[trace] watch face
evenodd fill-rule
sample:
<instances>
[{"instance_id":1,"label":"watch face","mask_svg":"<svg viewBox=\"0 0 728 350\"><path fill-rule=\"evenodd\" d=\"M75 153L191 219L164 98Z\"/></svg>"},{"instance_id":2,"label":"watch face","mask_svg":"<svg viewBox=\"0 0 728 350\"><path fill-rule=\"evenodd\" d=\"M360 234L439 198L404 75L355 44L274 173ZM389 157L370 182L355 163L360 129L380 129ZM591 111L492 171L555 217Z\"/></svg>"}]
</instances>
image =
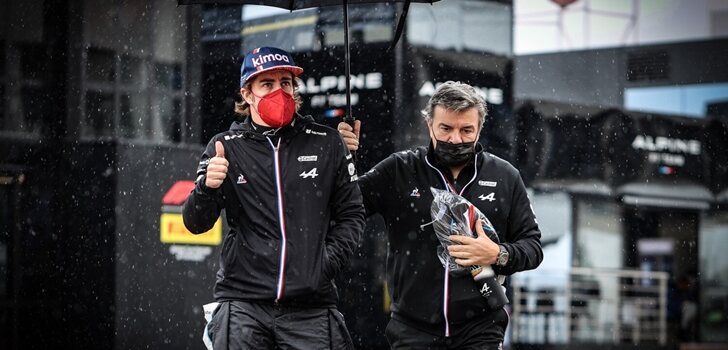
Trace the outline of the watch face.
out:
<instances>
[{"instance_id":1,"label":"watch face","mask_svg":"<svg viewBox=\"0 0 728 350\"><path fill-rule=\"evenodd\" d=\"M498 265L503 266L507 264L509 255L507 251L501 247L501 250L498 256L497 263Z\"/></svg>"}]
</instances>

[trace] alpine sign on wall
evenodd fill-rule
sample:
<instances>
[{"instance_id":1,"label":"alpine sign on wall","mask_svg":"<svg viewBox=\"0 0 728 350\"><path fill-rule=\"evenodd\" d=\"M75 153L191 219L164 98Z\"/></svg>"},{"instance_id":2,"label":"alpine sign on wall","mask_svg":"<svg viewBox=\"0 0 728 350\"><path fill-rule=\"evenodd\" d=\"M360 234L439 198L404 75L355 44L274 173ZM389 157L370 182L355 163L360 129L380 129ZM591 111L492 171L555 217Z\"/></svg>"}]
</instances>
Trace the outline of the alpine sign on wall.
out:
<instances>
[{"instance_id":1,"label":"alpine sign on wall","mask_svg":"<svg viewBox=\"0 0 728 350\"><path fill-rule=\"evenodd\" d=\"M368 169L393 152L392 133L393 121L401 115L394 110L395 92L395 63L392 55L386 53L386 44L370 44L366 50L352 44L351 79L351 103L354 118L362 121L361 133L362 147L357 155L357 164L363 169ZM335 128L338 123L342 121L346 113L346 80L343 61L344 51L342 47L332 47L325 50L293 53L295 62L306 69L299 79L299 90L304 102L300 113L312 115L316 121Z\"/></svg>"},{"instance_id":2,"label":"alpine sign on wall","mask_svg":"<svg viewBox=\"0 0 728 350\"><path fill-rule=\"evenodd\" d=\"M635 136L632 144L632 148L639 151L647 151L647 161L652 164L659 164L658 170L659 174L669 175L675 173L676 169L684 167L686 163L686 156L700 156L702 153L702 141L694 139L686 139L674 138L663 136L655 136L644 134Z\"/></svg>"},{"instance_id":3,"label":"alpine sign on wall","mask_svg":"<svg viewBox=\"0 0 728 350\"><path fill-rule=\"evenodd\" d=\"M634 133L627 134L620 140L615 141L629 145L629 153L622 155L631 159L637 164L635 181L652 181L659 180L673 183L678 181L691 182L701 184L706 181L704 163L704 144L706 140L702 121L687 118L629 113L630 117L634 120Z\"/></svg>"},{"instance_id":4,"label":"alpine sign on wall","mask_svg":"<svg viewBox=\"0 0 728 350\"><path fill-rule=\"evenodd\" d=\"M518 142L516 163L524 176L526 183L555 181L588 182L604 184L618 193L637 193L648 196L689 198L710 201L728 188L728 179L725 166L728 128L723 129L720 122L701 119L623 111L615 109L599 110L583 107L581 111L573 105L568 113L559 113L560 106L543 102L532 101L518 108Z\"/></svg>"},{"instance_id":5,"label":"alpine sign on wall","mask_svg":"<svg viewBox=\"0 0 728 350\"><path fill-rule=\"evenodd\" d=\"M295 62L306 69L299 80L299 91L304 98L304 106L302 111L306 114L311 114L319 121L322 117L333 123L341 120L346 110L346 79L342 57L344 56L343 48L329 48L324 51L312 51L301 53L293 53ZM390 55L369 54L366 60L355 59L351 61L351 102L354 115L357 119L370 119L379 117L382 113L389 112L388 108L379 108L383 104L387 104L388 98L392 96L392 85L389 81L385 83L385 79L391 79L394 70ZM356 47L351 47L354 52L351 56L357 56L358 51Z\"/></svg>"}]
</instances>

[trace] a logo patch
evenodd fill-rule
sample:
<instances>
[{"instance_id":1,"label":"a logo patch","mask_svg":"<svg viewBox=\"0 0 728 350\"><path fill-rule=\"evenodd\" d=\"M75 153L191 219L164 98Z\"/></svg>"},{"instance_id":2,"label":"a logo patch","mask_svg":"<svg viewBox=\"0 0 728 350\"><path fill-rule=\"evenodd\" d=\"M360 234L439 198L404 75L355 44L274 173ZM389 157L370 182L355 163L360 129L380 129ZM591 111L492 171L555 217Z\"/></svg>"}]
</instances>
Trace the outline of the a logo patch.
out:
<instances>
[{"instance_id":1,"label":"a logo patch","mask_svg":"<svg viewBox=\"0 0 728 350\"><path fill-rule=\"evenodd\" d=\"M300 162L306 162L313 161L317 161L317 156L315 155L311 155L313 156L300 156L296 159Z\"/></svg>"},{"instance_id":2,"label":"a logo patch","mask_svg":"<svg viewBox=\"0 0 728 350\"><path fill-rule=\"evenodd\" d=\"M276 53L277 54L271 54L263 55L256 57L252 57L252 62L254 67L260 66L266 63L273 61L283 61L287 63L291 63L288 57L287 56Z\"/></svg>"},{"instance_id":3,"label":"a logo patch","mask_svg":"<svg viewBox=\"0 0 728 350\"><path fill-rule=\"evenodd\" d=\"M418 188L415 187L411 192L409 196L418 198L422 195L419 192Z\"/></svg>"},{"instance_id":4,"label":"a logo patch","mask_svg":"<svg viewBox=\"0 0 728 350\"><path fill-rule=\"evenodd\" d=\"M348 171L350 176L353 176L355 173L355 167L353 163L349 163L348 166Z\"/></svg>"},{"instance_id":5,"label":"a logo patch","mask_svg":"<svg viewBox=\"0 0 728 350\"><path fill-rule=\"evenodd\" d=\"M495 199L495 194L496 193L492 192L486 196L482 194L477 198L481 199L483 201L488 200L489 202L493 202Z\"/></svg>"},{"instance_id":6,"label":"a logo patch","mask_svg":"<svg viewBox=\"0 0 728 350\"><path fill-rule=\"evenodd\" d=\"M243 134L238 134L236 135L226 135L224 136L224 140L230 140L238 138L242 138L243 136Z\"/></svg>"},{"instance_id":7,"label":"a logo patch","mask_svg":"<svg viewBox=\"0 0 728 350\"><path fill-rule=\"evenodd\" d=\"M318 176L317 172L317 168L314 168L307 172L305 171L298 175L305 179L311 177L309 178L314 178Z\"/></svg>"},{"instance_id":8,"label":"a logo patch","mask_svg":"<svg viewBox=\"0 0 728 350\"><path fill-rule=\"evenodd\" d=\"M480 290L480 292L483 296L488 297L489 297L492 292L492 291L487 284L483 284L483 286Z\"/></svg>"},{"instance_id":9,"label":"a logo patch","mask_svg":"<svg viewBox=\"0 0 728 350\"><path fill-rule=\"evenodd\" d=\"M491 187L495 187L497 186L497 182L493 181L485 181L482 180L478 181L478 183L480 186Z\"/></svg>"},{"instance_id":10,"label":"a logo patch","mask_svg":"<svg viewBox=\"0 0 728 350\"><path fill-rule=\"evenodd\" d=\"M328 134L325 132L320 132L309 129L306 129L306 133L308 134L312 134L321 136L325 136Z\"/></svg>"},{"instance_id":11,"label":"a logo patch","mask_svg":"<svg viewBox=\"0 0 728 350\"><path fill-rule=\"evenodd\" d=\"M243 174L240 174L237 180L237 184L246 184L247 182L247 181L244 176Z\"/></svg>"}]
</instances>

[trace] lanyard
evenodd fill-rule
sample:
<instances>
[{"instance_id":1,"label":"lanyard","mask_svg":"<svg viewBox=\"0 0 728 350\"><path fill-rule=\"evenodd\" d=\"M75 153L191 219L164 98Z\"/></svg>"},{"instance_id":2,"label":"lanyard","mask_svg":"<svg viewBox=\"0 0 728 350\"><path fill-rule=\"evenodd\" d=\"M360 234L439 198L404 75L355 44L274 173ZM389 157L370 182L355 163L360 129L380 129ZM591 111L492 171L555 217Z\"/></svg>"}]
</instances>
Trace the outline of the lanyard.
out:
<instances>
[{"instance_id":1,"label":"lanyard","mask_svg":"<svg viewBox=\"0 0 728 350\"><path fill-rule=\"evenodd\" d=\"M425 155L425 160L428 166L435 170L439 175L444 184L446 189L453 193L455 193L461 196L464 192L467 187L474 181L477 176L477 158L478 160L477 153L474 158L474 172L473 176L469 182L464 185L460 192L457 192L455 186L449 182L440 170L432 165Z\"/></svg>"}]
</instances>

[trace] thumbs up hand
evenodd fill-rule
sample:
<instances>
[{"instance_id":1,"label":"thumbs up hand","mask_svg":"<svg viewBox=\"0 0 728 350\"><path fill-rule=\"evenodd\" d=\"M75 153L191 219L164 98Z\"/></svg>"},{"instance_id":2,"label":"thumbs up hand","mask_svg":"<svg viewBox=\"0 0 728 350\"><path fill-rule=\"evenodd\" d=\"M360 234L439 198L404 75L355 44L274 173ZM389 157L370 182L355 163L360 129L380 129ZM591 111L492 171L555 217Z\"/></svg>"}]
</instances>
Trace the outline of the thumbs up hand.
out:
<instances>
[{"instance_id":1,"label":"thumbs up hand","mask_svg":"<svg viewBox=\"0 0 728 350\"><path fill-rule=\"evenodd\" d=\"M216 155L210 159L207 168L205 186L209 188L219 188L222 184L227 175L229 162L226 159L223 144L219 141L215 142Z\"/></svg>"}]
</instances>

